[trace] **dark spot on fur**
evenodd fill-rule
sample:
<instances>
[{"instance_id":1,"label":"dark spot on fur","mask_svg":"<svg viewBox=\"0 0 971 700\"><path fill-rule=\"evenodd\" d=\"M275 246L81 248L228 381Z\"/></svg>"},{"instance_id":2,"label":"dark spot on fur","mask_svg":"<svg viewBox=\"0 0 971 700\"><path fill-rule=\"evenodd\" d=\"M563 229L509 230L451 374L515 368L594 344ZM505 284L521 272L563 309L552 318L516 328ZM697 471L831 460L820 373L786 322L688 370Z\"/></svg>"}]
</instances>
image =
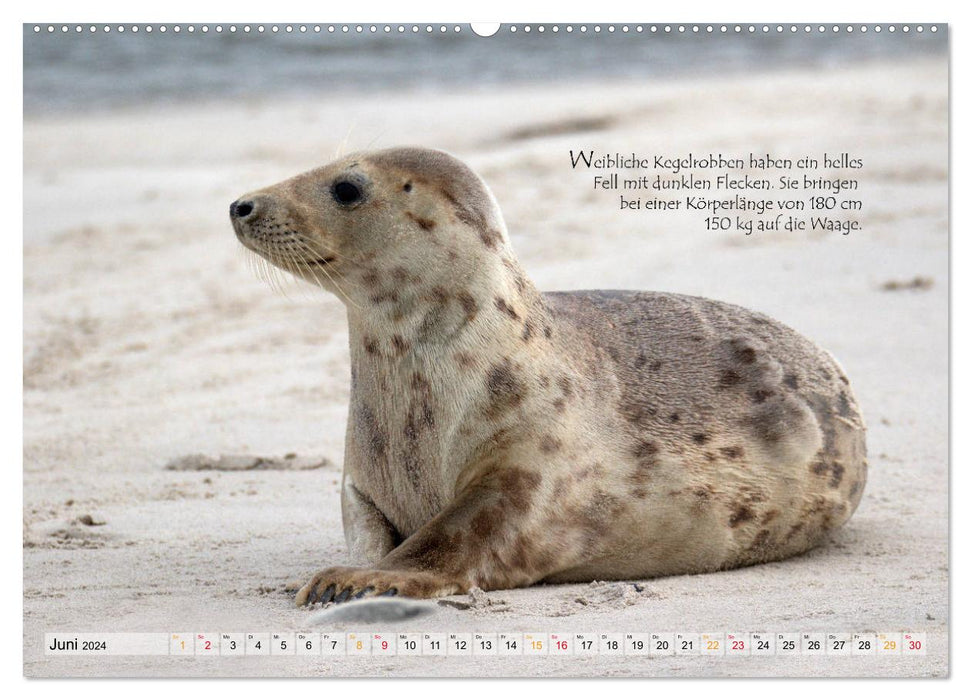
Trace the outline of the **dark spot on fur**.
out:
<instances>
[{"instance_id":1,"label":"dark spot on fur","mask_svg":"<svg viewBox=\"0 0 971 700\"><path fill-rule=\"evenodd\" d=\"M377 286L380 282L380 278L378 274L372 271L368 271L362 275L362 280L366 286L371 287Z\"/></svg>"},{"instance_id":2,"label":"dark spot on fur","mask_svg":"<svg viewBox=\"0 0 971 700\"><path fill-rule=\"evenodd\" d=\"M722 371L719 377L718 386L720 388L726 388L737 385L742 379L740 375L735 370L729 369Z\"/></svg>"},{"instance_id":3,"label":"dark spot on fur","mask_svg":"<svg viewBox=\"0 0 971 700\"><path fill-rule=\"evenodd\" d=\"M513 440L509 430L505 428L500 428L488 439L491 444L491 448L494 452L498 452L507 449Z\"/></svg>"},{"instance_id":4,"label":"dark spot on fur","mask_svg":"<svg viewBox=\"0 0 971 700\"><path fill-rule=\"evenodd\" d=\"M546 325L545 327L544 325L544 336L548 339L552 338L553 332L552 328L550 326Z\"/></svg>"},{"instance_id":5,"label":"dark spot on fur","mask_svg":"<svg viewBox=\"0 0 971 700\"><path fill-rule=\"evenodd\" d=\"M774 391L764 388L760 388L751 392L750 395L753 403L759 404L763 403L774 395Z\"/></svg>"},{"instance_id":6,"label":"dark spot on fur","mask_svg":"<svg viewBox=\"0 0 971 700\"><path fill-rule=\"evenodd\" d=\"M550 454L556 452L561 448L562 444L561 440L551 435L544 435L541 439L539 445L542 452L546 454Z\"/></svg>"},{"instance_id":7,"label":"dark spot on fur","mask_svg":"<svg viewBox=\"0 0 971 700\"><path fill-rule=\"evenodd\" d=\"M743 364L751 364L755 362L756 358L756 352L752 347L744 347L736 348L735 352L735 356L738 361Z\"/></svg>"},{"instance_id":8,"label":"dark spot on fur","mask_svg":"<svg viewBox=\"0 0 971 700\"><path fill-rule=\"evenodd\" d=\"M692 493L699 502L706 503L711 500L713 492L711 486L706 485L693 489Z\"/></svg>"},{"instance_id":9,"label":"dark spot on fur","mask_svg":"<svg viewBox=\"0 0 971 700\"><path fill-rule=\"evenodd\" d=\"M464 351L460 351L454 354L455 359L462 367L467 369L473 366L475 363L474 357L470 354Z\"/></svg>"},{"instance_id":10,"label":"dark spot on fur","mask_svg":"<svg viewBox=\"0 0 971 700\"><path fill-rule=\"evenodd\" d=\"M693 334L689 336L689 340L693 342L701 342L704 340L704 336L697 334Z\"/></svg>"},{"instance_id":11,"label":"dark spot on fur","mask_svg":"<svg viewBox=\"0 0 971 700\"><path fill-rule=\"evenodd\" d=\"M434 426L434 419L427 388L419 392L425 394L419 405L413 404L408 413L403 432L406 440L407 446L401 458L405 473L411 485L416 491L421 489L421 465L419 460L421 435L422 431ZM413 382L420 381L419 375L415 375Z\"/></svg>"},{"instance_id":12,"label":"dark spot on fur","mask_svg":"<svg viewBox=\"0 0 971 700\"><path fill-rule=\"evenodd\" d=\"M522 513L528 511L533 499L533 494L541 483L542 479L538 474L515 467L506 467L499 473L499 489L510 509Z\"/></svg>"},{"instance_id":13,"label":"dark spot on fur","mask_svg":"<svg viewBox=\"0 0 971 700\"><path fill-rule=\"evenodd\" d=\"M785 426L778 415L774 412L762 411L758 411L751 417L750 422L756 436L764 442L770 445L774 445L780 442L784 436Z\"/></svg>"},{"instance_id":14,"label":"dark spot on fur","mask_svg":"<svg viewBox=\"0 0 971 700\"><path fill-rule=\"evenodd\" d=\"M410 347L410 343L407 341L399 334L394 334L392 337L392 344L395 350L396 354L401 355L408 351Z\"/></svg>"},{"instance_id":15,"label":"dark spot on fur","mask_svg":"<svg viewBox=\"0 0 971 700\"><path fill-rule=\"evenodd\" d=\"M360 405L356 411L355 431L365 451L371 459L378 463L382 467L386 467L385 463L387 452L387 439L382 426L378 423L374 413L368 405Z\"/></svg>"},{"instance_id":16,"label":"dark spot on fur","mask_svg":"<svg viewBox=\"0 0 971 700\"><path fill-rule=\"evenodd\" d=\"M763 549L768 545L771 533L767 528L759 531L753 539L749 547L749 550L759 550Z\"/></svg>"},{"instance_id":17,"label":"dark spot on fur","mask_svg":"<svg viewBox=\"0 0 971 700\"><path fill-rule=\"evenodd\" d=\"M435 303L441 305L447 304L450 298L448 290L440 286L434 286L431 291L432 298Z\"/></svg>"},{"instance_id":18,"label":"dark spot on fur","mask_svg":"<svg viewBox=\"0 0 971 700\"><path fill-rule=\"evenodd\" d=\"M797 389L799 385L798 377L794 374L788 374L784 377L783 381L785 385L792 389Z\"/></svg>"},{"instance_id":19,"label":"dark spot on fur","mask_svg":"<svg viewBox=\"0 0 971 700\"><path fill-rule=\"evenodd\" d=\"M447 200L452 206L454 210L456 218L466 224L473 227L480 227L484 226L484 220L481 214L473 211L460 202L447 187L440 187L439 191L443 198Z\"/></svg>"},{"instance_id":20,"label":"dark spot on fur","mask_svg":"<svg viewBox=\"0 0 971 700\"><path fill-rule=\"evenodd\" d=\"M564 397L568 399L573 396L573 390L572 383L569 377L565 375L561 375L558 379L558 383L560 388L563 393Z\"/></svg>"},{"instance_id":21,"label":"dark spot on fur","mask_svg":"<svg viewBox=\"0 0 971 700\"><path fill-rule=\"evenodd\" d=\"M635 401L620 404L618 407L620 414L629 422L635 425L643 426L649 423L653 417L657 415L657 408L651 405Z\"/></svg>"},{"instance_id":22,"label":"dark spot on fur","mask_svg":"<svg viewBox=\"0 0 971 700\"><path fill-rule=\"evenodd\" d=\"M514 280L517 290L520 294L520 295L524 294L527 288L527 284L525 279L521 273L517 272L514 277Z\"/></svg>"},{"instance_id":23,"label":"dark spot on fur","mask_svg":"<svg viewBox=\"0 0 971 700\"><path fill-rule=\"evenodd\" d=\"M838 398L838 412L841 417L846 418L853 418L853 413L847 394L843 391L841 391Z\"/></svg>"},{"instance_id":24,"label":"dark spot on fur","mask_svg":"<svg viewBox=\"0 0 971 700\"><path fill-rule=\"evenodd\" d=\"M406 438L411 443L417 442L418 438L418 432L413 415L409 414L403 431Z\"/></svg>"},{"instance_id":25,"label":"dark spot on fur","mask_svg":"<svg viewBox=\"0 0 971 700\"><path fill-rule=\"evenodd\" d=\"M439 529L427 529L420 535L416 535L409 539L403 546L402 555L406 556L410 566L421 571L434 572L455 572L462 568L463 555L467 549L463 544L466 538L466 533L461 530L447 533Z\"/></svg>"},{"instance_id":26,"label":"dark spot on fur","mask_svg":"<svg viewBox=\"0 0 971 700\"><path fill-rule=\"evenodd\" d=\"M566 401L561 397L554 400L553 403L554 408L559 412L564 411L566 405Z\"/></svg>"},{"instance_id":27,"label":"dark spot on fur","mask_svg":"<svg viewBox=\"0 0 971 700\"><path fill-rule=\"evenodd\" d=\"M680 421L680 415L677 413L672 413L668 416L668 420L673 423L676 423Z\"/></svg>"},{"instance_id":28,"label":"dark spot on fur","mask_svg":"<svg viewBox=\"0 0 971 700\"><path fill-rule=\"evenodd\" d=\"M487 376L486 382L489 395L489 413L494 416L518 406L525 399L526 387L513 368L508 358L501 363L493 365Z\"/></svg>"},{"instance_id":29,"label":"dark spot on fur","mask_svg":"<svg viewBox=\"0 0 971 700\"><path fill-rule=\"evenodd\" d=\"M550 384L550 380L549 376L545 374L541 374L539 378L539 383L542 388L548 388Z\"/></svg>"},{"instance_id":30,"label":"dark spot on fur","mask_svg":"<svg viewBox=\"0 0 971 700\"><path fill-rule=\"evenodd\" d=\"M633 488L646 488L649 484L652 478L653 472L658 465L654 459L640 460L634 467L633 471L629 474L628 479Z\"/></svg>"},{"instance_id":31,"label":"dark spot on fur","mask_svg":"<svg viewBox=\"0 0 971 700\"><path fill-rule=\"evenodd\" d=\"M742 504L736 504L728 522L733 529L743 523L753 519L754 515L753 511L746 505Z\"/></svg>"},{"instance_id":32,"label":"dark spot on fur","mask_svg":"<svg viewBox=\"0 0 971 700\"><path fill-rule=\"evenodd\" d=\"M412 387L416 392L423 393L427 393L430 389L430 384L426 378L419 372L415 372L412 377Z\"/></svg>"},{"instance_id":33,"label":"dark spot on fur","mask_svg":"<svg viewBox=\"0 0 971 700\"><path fill-rule=\"evenodd\" d=\"M652 371L656 371L660 370L663 365L663 361L659 360L654 360L651 364L649 368Z\"/></svg>"},{"instance_id":34,"label":"dark spot on fur","mask_svg":"<svg viewBox=\"0 0 971 700\"><path fill-rule=\"evenodd\" d=\"M652 457L659 452L659 448L656 442L645 440L639 440L635 445L632 452L636 458L641 459Z\"/></svg>"},{"instance_id":35,"label":"dark spot on fur","mask_svg":"<svg viewBox=\"0 0 971 700\"><path fill-rule=\"evenodd\" d=\"M642 369L647 362L647 358L644 353L640 353L636 359L634 364L635 369Z\"/></svg>"},{"instance_id":36,"label":"dark spot on fur","mask_svg":"<svg viewBox=\"0 0 971 700\"><path fill-rule=\"evenodd\" d=\"M485 507L478 511L470 523L470 530L475 539L483 543L490 539L493 534L498 530L503 518L503 514L501 509L497 507Z\"/></svg>"},{"instance_id":37,"label":"dark spot on fur","mask_svg":"<svg viewBox=\"0 0 971 700\"><path fill-rule=\"evenodd\" d=\"M518 321L520 318L514 309L508 304L504 298L500 297L496 297L494 301L496 308L508 316L513 320Z\"/></svg>"},{"instance_id":38,"label":"dark spot on fur","mask_svg":"<svg viewBox=\"0 0 971 700\"><path fill-rule=\"evenodd\" d=\"M693 442L699 445L703 445L707 443L710 439L708 435L704 433L696 433L691 436Z\"/></svg>"},{"instance_id":39,"label":"dark spot on fur","mask_svg":"<svg viewBox=\"0 0 971 700\"><path fill-rule=\"evenodd\" d=\"M371 296L372 303L379 304L388 301L394 303L398 303L399 297L397 290L392 290L384 292Z\"/></svg>"},{"instance_id":40,"label":"dark spot on fur","mask_svg":"<svg viewBox=\"0 0 971 700\"><path fill-rule=\"evenodd\" d=\"M501 234L495 230L483 228L479 228L478 234L481 240L486 247L494 251L499 249L499 245L502 239Z\"/></svg>"},{"instance_id":41,"label":"dark spot on fur","mask_svg":"<svg viewBox=\"0 0 971 700\"><path fill-rule=\"evenodd\" d=\"M468 321L472 321L476 317L478 310L478 305L473 296L468 291L461 291L456 296L465 314Z\"/></svg>"},{"instance_id":42,"label":"dark spot on fur","mask_svg":"<svg viewBox=\"0 0 971 700\"><path fill-rule=\"evenodd\" d=\"M375 355L379 354L379 345L377 341L372 337L366 334L363 338L363 344L365 351L369 354Z\"/></svg>"},{"instance_id":43,"label":"dark spot on fur","mask_svg":"<svg viewBox=\"0 0 971 700\"><path fill-rule=\"evenodd\" d=\"M832 472L829 484L830 488L838 488L844 475L845 469L843 465L839 462L834 462L831 468Z\"/></svg>"},{"instance_id":44,"label":"dark spot on fur","mask_svg":"<svg viewBox=\"0 0 971 700\"><path fill-rule=\"evenodd\" d=\"M523 332L521 337L524 342L529 342L533 335L533 325L531 321L527 320L524 324Z\"/></svg>"},{"instance_id":45,"label":"dark spot on fur","mask_svg":"<svg viewBox=\"0 0 971 700\"><path fill-rule=\"evenodd\" d=\"M822 475L828 472L828 466L825 462L821 460L817 460L810 465L810 469L814 475Z\"/></svg>"},{"instance_id":46,"label":"dark spot on fur","mask_svg":"<svg viewBox=\"0 0 971 700\"><path fill-rule=\"evenodd\" d=\"M779 514L779 510L773 509L765 512L761 519L761 524L766 524L774 520Z\"/></svg>"},{"instance_id":47,"label":"dark spot on fur","mask_svg":"<svg viewBox=\"0 0 971 700\"><path fill-rule=\"evenodd\" d=\"M633 447L631 451L637 462L633 470L628 477L634 488L644 488L646 484L650 481L652 474L658 465L657 456L660 450L658 446L655 442L647 440L639 440Z\"/></svg>"},{"instance_id":48,"label":"dark spot on fur","mask_svg":"<svg viewBox=\"0 0 971 700\"><path fill-rule=\"evenodd\" d=\"M609 530L613 521L617 518L624 509L624 503L616 496L597 487L592 494L590 498L576 514L578 520L589 533L599 537Z\"/></svg>"},{"instance_id":49,"label":"dark spot on fur","mask_svg":"<svg viewBox=\"0 0 971 700\"><path fill-rule=\"evenodd\" d=\"M429 219L418 216L411 212L406 211L405 214L408 218L415 222L420 228L426 231L430 231L435 228L436 224L434 220Z\"/></svg>"},{"instance_id":50,"label":"dark spot on fur","mask_svg":"<svg viewBox=\"0 0 971 700\"><path fill-rule=\"evenodd\" d=\"M719 449L720 453L727 458L732 459L737 459L741 458L744 454L744 449L740 446L729 446L727 447L723 447Z\"/></svg>"}]
</instances>

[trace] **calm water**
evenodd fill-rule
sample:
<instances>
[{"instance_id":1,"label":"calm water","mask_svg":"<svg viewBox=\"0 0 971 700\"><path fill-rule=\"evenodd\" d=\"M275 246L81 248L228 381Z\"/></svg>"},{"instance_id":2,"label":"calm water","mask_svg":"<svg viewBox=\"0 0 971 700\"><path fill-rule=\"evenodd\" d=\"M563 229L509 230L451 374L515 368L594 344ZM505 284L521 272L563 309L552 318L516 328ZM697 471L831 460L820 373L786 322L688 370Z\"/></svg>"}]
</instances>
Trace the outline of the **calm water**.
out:
<instances>
[{"instance_id":1,"label":"calm water","mask_svg":"<svg viewBox=\"0 0 971 700\"><path fill-rule=\"evenodd\" d=\"M947 51L947 29L942 25L938 32L824 33L745 34L613 33L568 33L509 32L506 27L490 39L476 36L463 24L461 33L355 34L316 32L271 34L159 32L89 33L62 32L34 34L32 25L24 25L24 110L27 115L103 109L136 104L169 104L199 99L244 98L252 94L320 94L390 88L430 91L520 83L605 78L649 79L689 73L697 74L763 71L794 66L833 66L871 59L887 60Z\"/></svg>"}]
</instances>

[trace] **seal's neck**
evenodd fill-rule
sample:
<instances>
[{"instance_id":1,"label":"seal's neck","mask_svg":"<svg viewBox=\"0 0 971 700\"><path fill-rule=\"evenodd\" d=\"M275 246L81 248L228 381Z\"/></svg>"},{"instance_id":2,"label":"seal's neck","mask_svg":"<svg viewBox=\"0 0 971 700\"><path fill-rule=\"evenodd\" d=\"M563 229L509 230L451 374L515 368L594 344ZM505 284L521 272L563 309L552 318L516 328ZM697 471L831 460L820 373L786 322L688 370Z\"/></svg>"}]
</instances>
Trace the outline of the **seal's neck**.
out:
<instances>
[{"instance_id":1,"label":"seal's neck","mask_svg":"<svg viewBox=\"0 0 971 700\"><path fill-rule=\"evenodd\" d=\"M395 365L403 361L438 361L462 351L482 351L508 346L511 352L534 333L542 332L542 321L549 315L542 297L512 256L495 256L470 273L459 271L435 282L423 284L403 273L393 276L394 282L373 292L365 306L348 306L348 319L352 353L360 361Z\"/></svg>"},{"instance_id":2,"label":"seal's neck","mask_svg":"<svg viewBox=\"0 0 971 700\"><path fill-rule=\"evenodd\" d=\"M399 287L394 304L383 300L367 308L348 307L351 355L351 444L381 444L380 454L373 458L383 464L373 489L395 494L395 502L414 497L430 518L453 495L461 473L502 428L501 422L515 420L514 411L533 378L522 371L533 364L523 355L535 353L551 332L551 315L542 298L511 257L483 277L481 270L467 284L455 280L447 287Z\"/></svg>"}]
</instances>

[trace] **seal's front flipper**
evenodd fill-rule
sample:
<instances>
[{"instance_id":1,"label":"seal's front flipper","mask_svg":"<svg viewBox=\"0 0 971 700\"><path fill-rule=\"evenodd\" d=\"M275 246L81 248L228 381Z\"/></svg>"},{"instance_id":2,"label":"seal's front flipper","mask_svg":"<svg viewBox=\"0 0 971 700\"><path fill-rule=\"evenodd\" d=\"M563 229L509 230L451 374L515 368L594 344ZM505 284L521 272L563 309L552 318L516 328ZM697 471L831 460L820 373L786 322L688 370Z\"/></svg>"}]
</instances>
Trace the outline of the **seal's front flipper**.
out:
<instances>
[{"instance_id":1,"label":"seal's front flipper","mask_svg":"<svg viewBox=\"0 0 971 700\"><path fill-rule=\"evenodd\" d=\"M348 567L333 567L319 572L297 593L296 604L300 606L318 603L325 604L330 602L339 603L364 598L391 597L399 595L415 598L426 598L452 594L458 592L457 587L434 574L416 571L387 571Z\"/></svg>"},{"instance_id":2,"label":"seal's front flipper","mask_svg":"<svg viewBox=\"0 0 971 700\"><path fill-rule=\"evenodd\" d=\"M554 573L578 565L585 553L584 548L550 537L562 529L540 471L505 465L491 467L466 486L446 508L371 568L334 567L320 572L297 594L297 605L334 601L342 602L356 596L367 597L398 595L411 598L430 598L465 593L473 587L491 590L529 586Z\"/></svg>"}]
</instances>

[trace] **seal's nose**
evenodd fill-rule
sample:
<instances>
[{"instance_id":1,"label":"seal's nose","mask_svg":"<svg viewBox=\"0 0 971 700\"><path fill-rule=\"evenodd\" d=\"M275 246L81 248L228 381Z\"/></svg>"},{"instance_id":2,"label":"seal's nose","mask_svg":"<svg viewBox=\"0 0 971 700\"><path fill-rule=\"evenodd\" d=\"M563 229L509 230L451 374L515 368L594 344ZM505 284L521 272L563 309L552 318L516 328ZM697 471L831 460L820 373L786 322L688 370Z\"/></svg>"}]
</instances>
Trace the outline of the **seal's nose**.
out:
<instances>
[{"instance_id":1,"label":"seal's nose","mask_svg":"<svg viewBox=\"0 0 971 700\"><path fill-rule=\"evenodd\" d=\"M232 219L245 220L253 214L255 208L253 202L248 200L235 200L230 206L230 216Z\"/></svg>"}]
</instances>

